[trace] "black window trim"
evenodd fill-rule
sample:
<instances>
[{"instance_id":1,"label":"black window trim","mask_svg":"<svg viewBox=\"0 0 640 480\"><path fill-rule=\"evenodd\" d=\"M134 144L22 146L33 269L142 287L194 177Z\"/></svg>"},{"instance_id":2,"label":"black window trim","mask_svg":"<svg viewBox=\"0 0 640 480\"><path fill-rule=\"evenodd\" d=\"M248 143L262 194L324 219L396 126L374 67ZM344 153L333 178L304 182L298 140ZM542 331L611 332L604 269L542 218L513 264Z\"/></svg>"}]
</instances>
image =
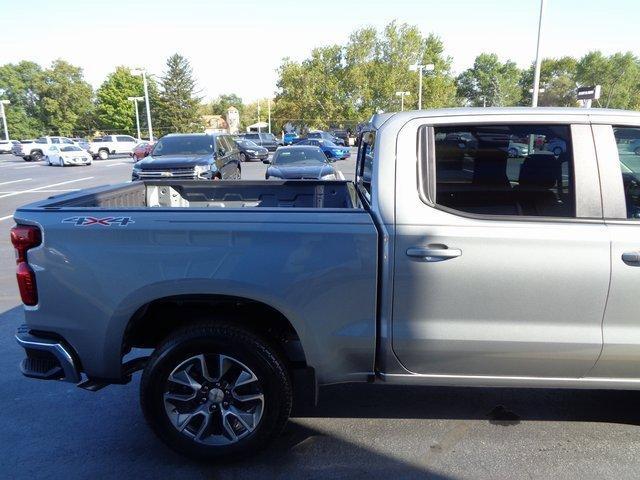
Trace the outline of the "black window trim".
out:
<instances>
[{"instance_id":1,"label":"black window trim","mask_svg":"<svg viewBox=\"0 0 640 480\"><path fill-rule=\"evenodd\" d=\"M557 217L518 215L502 215L478 214L466 212L441 205L435 202L436 187L435 132L435 127L453 127L458 126L462 128L477 125L502 125L502 123L470 122L472 123L453 123L423 124L418 127L416 166L417 174L417 189L421 201L429 207L460 217L479 220L504 222L513 221L519 222L600 224L605 223L604 213L601 209L601 217L578 217L578 199L575 198L577 181L574 166L574 185L572 189L574 196L575 217ZM573 123L565 122L523 120L519 121L510 120L504 124L523 125L563 125L571 129ZM573 136L571 137L572 155L571 162L574 162Z\"/></svg>"}]
</instances>

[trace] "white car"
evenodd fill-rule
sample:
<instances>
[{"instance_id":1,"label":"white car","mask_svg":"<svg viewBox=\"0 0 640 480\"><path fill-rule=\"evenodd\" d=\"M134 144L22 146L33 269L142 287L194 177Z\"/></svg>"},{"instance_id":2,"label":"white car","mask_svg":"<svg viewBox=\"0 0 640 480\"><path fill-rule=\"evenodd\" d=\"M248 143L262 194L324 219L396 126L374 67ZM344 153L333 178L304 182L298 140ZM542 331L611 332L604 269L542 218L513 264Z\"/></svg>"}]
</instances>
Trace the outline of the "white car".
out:
<instances>
[{"instance_id":1,"label":"white car","mask_svg":"<svg viewBox=\"0 0 640 480\"><path fill-rule=\"evenodd\" d=\"M101 160L106 160L112 155L125 155L130 156L138 142L135 138L127 135L108 135L103 137L95 139L89 144L89 152L92 154L93 158L98 158Z\"/></svg>"},{"instance_id":2,"label":"white car","mask_svg":"<svg viewBox=\"0 0 640 480\"><path fill-rule=\"evenodd\" d=\"M73 145L65 145L61 146L51 146L47 154L46 158L48 165L68 166L73 165L92 165L92 156L88 152L77 146Z\"/></svg>"}]
</instances>

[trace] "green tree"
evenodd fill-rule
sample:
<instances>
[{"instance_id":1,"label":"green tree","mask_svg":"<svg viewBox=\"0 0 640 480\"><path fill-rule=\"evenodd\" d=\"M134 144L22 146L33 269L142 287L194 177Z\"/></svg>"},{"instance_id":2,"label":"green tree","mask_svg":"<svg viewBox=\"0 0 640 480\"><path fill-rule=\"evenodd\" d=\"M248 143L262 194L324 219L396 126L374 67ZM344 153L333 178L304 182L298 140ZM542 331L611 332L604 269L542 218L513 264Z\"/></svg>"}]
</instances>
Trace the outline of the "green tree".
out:
<instances>
[{"instance_id":1,"label":"green tree","mask_svg":"<svg viewBox=\"0 0 640 480\"><path fill-rule=\"evenodd\" d=\"M60 59L53 62L51 67L43 72L38 86L43 122L47 133L71 136L77 130L84 130L84 126L80 124L79 119L86 118L87 114L93 109L93 90L83 77L82 69Z\"/></svg>"},{"instance_id":2,"label":"green tree","mask_svg":"<svg viewBox=\"0 0 640 480\"><path fill-rule=\"evenodd\" d=\"M120 65L115 71L108 75L106 79L96 92L96 120L98 126L101 130L135 135L136 131L135 107L128 97L136 97L143 96L143 86L141 77L132 74L129 68ZM140 116L144 116L144 102L139 102Z\"/></svg>"},{"instance_id":3,"label":"green tree","mask_svg":"<svg viewBox=\"0 0 640 480\"><path fill-rule=\"evenodd\" d=\"M196 83L189 61L177 53L168 58L164 75L159 82L161 88L159 97L158 112L155 116L158 120L157 130L162 133L177 132L187 132L198 131L202 129L202 123L199 112L201 97L197 96Z\"/></svg>"},{"instance_id":4,"label":"green tree","mask_svg":"<svg viewBox=\"0 0 640 480\"><path fill-rule=\"evenodd\" d=\"M228 108L233 106L240 111L241 117L244 105L241 97L234 93L228 94L221 94L208 105L208 114L226 116Z\"/></svg>"},{"instance_id":5,"label":"green tree","mask_svg":"<svg viewBox=\"0 0 640 480\"><path fill-rule=\"evenodd\" d=\"M522 97L520 77L521 79L521 72L515 63L509 60L502 63L496 54L483 53L477 56L472 67L460 74L457 80L458 94L465 104L473 106L511 106L519 104Z\"/></svg>"},{"instance_id":6,"label":"green tree","mask_svg":"<svg viewBox=\"0 0 640 480\"><path fill-rule=\"evenodd\" d=\"M640 109L640 60L630 52L624 53L616 53L607 57L599 51L587 53L577 62L576 80L579 86L602 85L601 99L593 105L611 108L632 109Z\"/></svg>"},{"instance_id":7,"label":"green tree","mask_svg":"<svg viewBox=\"0 0 640 480\"><path fill-rule=\"evenodd\" d=\"M576 93L576 80L577 60L569 56L553 59L543 59L541 63L540 81L540 85L544 90L539 93L538 106L573 107L577 106ZM521 79L522 105L530 105L532 94L529 90L533 88L534 64L529 69L523 72Z\"/></svg>"},{"instance_id":8,"label":"green tree","mask_svg":"<svg viewBox=\"0 0 640 480\"><path fill-rule=\"evenodd\" d=\"M5 108L10 138L21 139L42 135L43 127L40 106L40 96L38 87L41 82L42 70L40 66L33 62L23 61L16 64L7 64L0 66L0 88L2 92L2 98L10 100L11 104Z\"/></svg>"}]
</instances>

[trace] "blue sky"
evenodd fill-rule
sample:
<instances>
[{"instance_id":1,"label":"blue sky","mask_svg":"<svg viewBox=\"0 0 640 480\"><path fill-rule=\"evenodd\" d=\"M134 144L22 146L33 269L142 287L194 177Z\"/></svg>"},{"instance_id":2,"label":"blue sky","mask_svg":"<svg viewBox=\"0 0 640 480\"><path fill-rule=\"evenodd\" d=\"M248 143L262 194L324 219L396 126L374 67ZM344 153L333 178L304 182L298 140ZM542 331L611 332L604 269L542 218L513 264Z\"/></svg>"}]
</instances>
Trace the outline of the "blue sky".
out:
<instances>
[{"instance_id":1,"label":"blue sky","mask_svg":"<svg viewBox=\"0 0 640 480\"><path fill-rule=\"evenodd\" d=\"M484 51L497 53L502 59L512 59L522 67L532 63L535 53L539 0L426 0L350 1L326 0L318 2L286 1L157 0L153 2L137 0L86 1L70 0L0 0L0 63L30 59L47 66L54 58L64 58L83 68L87 79L96 87L116 65L143 66L155 74L161 74L166 57L177 51L190 59L203 94L210 98L222 93L236 92L246 100L267 96L275 90L276 69L284 56L303 59L314 46L345 42L350 32L360 27L372 25L380 28L393 19L417 25L426 34L432 32L443 38L447 54L453 57L456 72L469 67L476 55ZM640 52L639 0L546 0L543 56L582 55L591 50Z\"/></svg>"}]
</instances>

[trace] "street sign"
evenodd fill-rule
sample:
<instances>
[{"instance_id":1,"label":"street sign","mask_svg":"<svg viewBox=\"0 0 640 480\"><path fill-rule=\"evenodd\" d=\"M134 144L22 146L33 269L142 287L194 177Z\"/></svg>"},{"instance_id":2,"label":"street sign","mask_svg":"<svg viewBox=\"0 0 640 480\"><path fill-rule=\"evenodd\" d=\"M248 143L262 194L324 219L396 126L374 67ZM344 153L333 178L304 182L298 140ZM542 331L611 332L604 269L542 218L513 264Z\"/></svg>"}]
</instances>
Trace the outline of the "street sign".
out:
<instances>
[{"instance_id":1,"label":"street sign","mask_svg":"<svg viewBox=\"0 0 640 480\"><path fill-rule=\"evenodd\" d=\"M577 100L594 100L600 98L601 86L597 85L595 86L581 87L577 89Z\"/></svg>"}]
</instances>

